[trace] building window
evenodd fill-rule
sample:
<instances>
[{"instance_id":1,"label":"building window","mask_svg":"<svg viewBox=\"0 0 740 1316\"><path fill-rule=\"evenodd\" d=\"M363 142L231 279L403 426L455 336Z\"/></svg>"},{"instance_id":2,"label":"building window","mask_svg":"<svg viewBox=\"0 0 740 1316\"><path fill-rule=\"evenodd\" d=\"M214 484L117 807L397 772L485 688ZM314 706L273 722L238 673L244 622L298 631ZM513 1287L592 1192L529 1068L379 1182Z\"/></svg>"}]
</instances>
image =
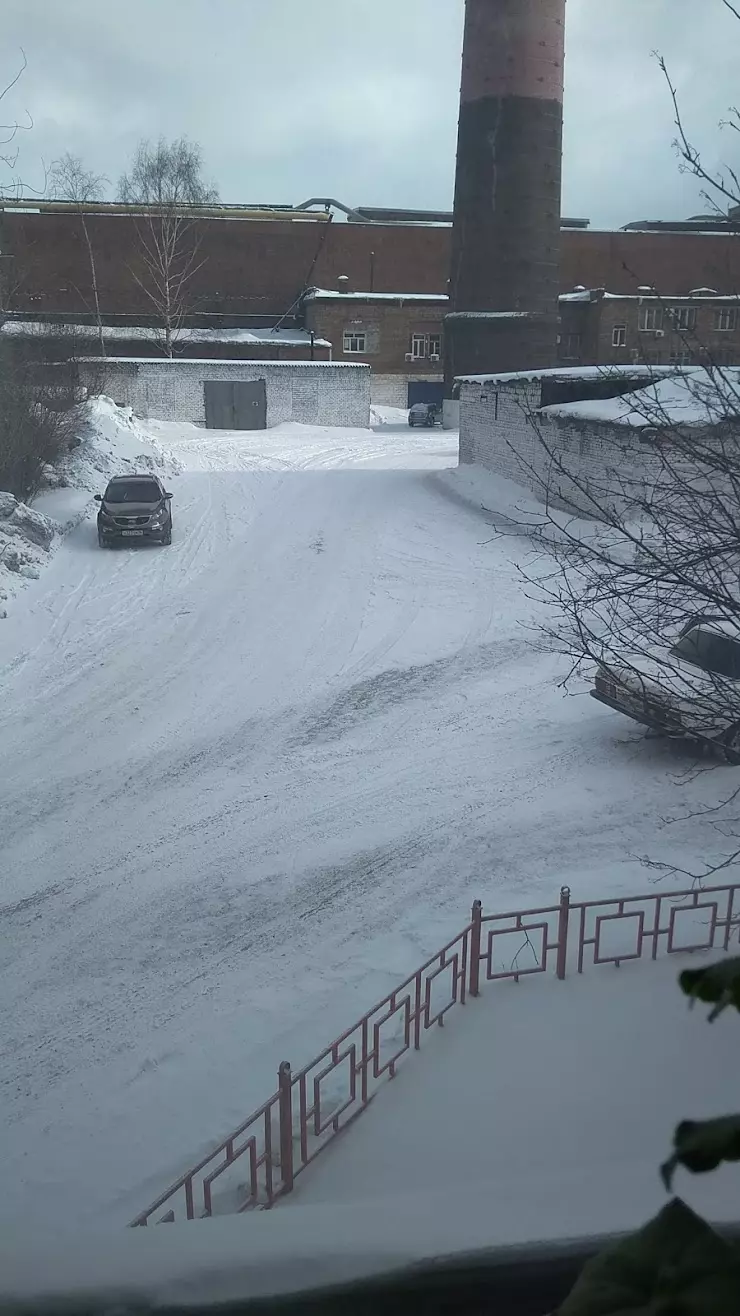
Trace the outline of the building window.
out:
<instances>
[{"instance_id":1,"label":"building window","mask_svg":"<svg viewBox=\"0 0 740 1316\"><path fill-rule=\"evenodd\" d=\"M625 348L627 345L627 326L623 324L613 326L612 341L612 348Z\"/></svg>"},{"instance_id":2,"label":"building window","mask_svg":"<svg viewBox=\"0 0 740 1316\"><path fill-rule=\"evenodd\" d=\"M351 331L344 331L343 350L345 354L362 354L366 353L366 336L365 332Z\"/></svg>"},{"instance_id":3,"label":"building window","mask_svg":"<svg viewBox=\"0 0 740 1316\"><path fill-rule=\"evenodd\" d=\"M679 306L671 308L669 313L672 326L675 331L680 332L690 332L694 330L696 326L696 308L689 306Z\"/></svg>"},{"instance_id":4,"label":"building window","mask_svg":"<svg viewBox=\"0 0 740 1316\"><path fill-rule=\"evenodd\" d=\"M580 359L582 347L582 338L580 334L576 333L569 333L564 336L562 340L562 354L565 359Z\"/></svg>"},{"instance_id":5,"label":"building window","mask_svg":"<svg viewBox=\"0 0 740 1316\"><path fill-rule=\"evenodd\" d=\"M680 350L671 352L670 357L670 364L677 366L687 366L693 363L692 353L687 350Z\"/></svg>"},{"instance_id":6,"label":"building window","mask_svg":"<svg viewBox=\"0 0 740 1316\"><path fill-rule=\"evenodd\" d=\"M737 324L737 310L733 307L721 307L715 313L715 324L714 326L717 331L735 331Z\"/></svg>"},{"instance_id":7,"label":"building window","mask_svg":"<svg viewBox=\"0 0 740 1316\"><path fill-rule=\"evenodd\" d=\"M643 332L653 332L658 331L662 328L663 318L663 314L662 307L658 305L645 305L640 308L638 329Z\"/></svg>"},{"instance_id":8,"label":"building window","mask_svg":"<svg viewBox=\"0 0 740 1316\"><path fill-rule=\"evenodd\" d=\"M427 354L427 336L423 334L413 334L411 340L411 352L412 358L416 360L424 358Z\"/></svg>"},{"instance_id":9,"label":"building window","mask_svg":"<svg viewBox=\"0 0 740 1316\"><path fill-rule=\"evenodd\" d=\"M430 334L428 340L428 349L430 357L435 356L441 357L441 335L435 334Z\"/></svg>"}]
</instances>

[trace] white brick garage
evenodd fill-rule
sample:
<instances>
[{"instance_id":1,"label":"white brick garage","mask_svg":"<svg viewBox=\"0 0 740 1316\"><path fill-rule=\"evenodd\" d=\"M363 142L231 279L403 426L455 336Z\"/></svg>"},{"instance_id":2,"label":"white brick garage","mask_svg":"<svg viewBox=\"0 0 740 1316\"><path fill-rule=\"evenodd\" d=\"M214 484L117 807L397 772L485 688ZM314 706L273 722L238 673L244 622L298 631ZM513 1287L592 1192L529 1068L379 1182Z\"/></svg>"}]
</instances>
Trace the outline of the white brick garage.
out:
<instances>
[{"instance_id":1,"label":"white brick garage","mask_svg":"<svg viewBox=\"0 0 740 1316\"><path fill-rule=\"evenodd\" d=\"M604 495L610 489L615 502L622 503L625 490L631 487L638 493L656 478L661 467L650 446L642 441L640 428L599 416L600 405L617 398L628 411L627 397L674 370L635 366L622 369L595 367L470 377L458 381L460 393L459 465L474 464L526 487L542 499L545 489L552 504L594 515L594 505L585 491L590 487ZM594 412L580 415L572 403L590 402ZM549 452L557 456L555 465L550 459Z\"/></svg>"},{"instance_id":2,"label":"white brick garage","mask_svg":"<svg viewBox=\"0 0 740 1316\"><path fill-rule=\"evenodd\" d=\"M121 405L130 406L142 418L185 421L201 426L206 426L205 383L216 383L265 381L267 427L290 421L329 426L368 427L370 422L370 392L371 370L369 366L326 362L277 362L134 358L85 358L78 362L80 383L97 392L105 392Z\"/></svg>"}]
</instances>

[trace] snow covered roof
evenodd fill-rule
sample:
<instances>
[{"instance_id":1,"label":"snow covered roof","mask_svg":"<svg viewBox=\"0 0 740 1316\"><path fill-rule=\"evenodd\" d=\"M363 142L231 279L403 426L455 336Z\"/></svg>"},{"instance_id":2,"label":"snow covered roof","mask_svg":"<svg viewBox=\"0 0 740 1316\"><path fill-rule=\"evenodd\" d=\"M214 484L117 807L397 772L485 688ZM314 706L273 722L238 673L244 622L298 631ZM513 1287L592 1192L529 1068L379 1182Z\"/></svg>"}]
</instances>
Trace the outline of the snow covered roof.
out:
<instances>
[{"instance_id":1,"label":"snow covered roof","mask_svg":"<svg viewBox=\"0 0 740 1316\"><path fill-rule=\"evenodd\" d=\"M215 368L226 365L236 365L247 368L264 370L283 369L351 369L370 370L371 366L364 363L337 361L272 361L252 360L241 358L210 358L150 356L144 357L105 357L90 355L76 357L79 362L93 362L104 367L111 366L139 365L160 366L165 365L174 367L181 366L206 365Z\"/></svg>"},{"instance_id":2,"label":"snow covered roof","mask_svg":"<svg viewBox=\"0 0 740 1316\"><path fill-rule=\"evenodd\" d=\"M651 378L658 374L675 374L676 367L661 367L633 365L597 365L591 366L554 368L493 374L477 374L457 377L457 382L466 383L489 384L525 383L543 380L591 380L599 378L607 380L617 375L638 379Z\"/></svg>"},{"instance_id":3,"label":"snow covered roof","mask_svg":"<svg viewBox=\"0 0 740 1316\"><path fill-rule=\"evenodd\" d=\"M629 294L617 294L598 289L592 290L575 290L569 293L560 294L559 299L560 303L588 303L596 300L628 302L638 302L652 299L670 303L710 304L721 303L740 304L740 296L697 291L692 294L670 294L652 290L648 292Z\"/></svg>"},{"instance_id":4,"label":"snow covered roof","mask_svg":"<svg viewBox=\"0 0 740 1316\"><path fill-rule=\"evenodd\" d=\"M711 372L703 368L691 368L652 380L648 386L630 394L612 398L587 400L551 405L541 409L541 415L624 425L636 428L664 428L671 425L708 426L720 424L740 411L740 369L725 369Z\"/></svg>"},{"instance_id":5,"label":"snow covered roof","mask_svg":"<svg viewBox=\"0 0 740 1316\"><path fill-rule=\"evenodd\" d=\"M313 288L306 293L304 300L308 301L337 299L347 301L351 300L367 302L397 301L438 302L448 302L450 297L445 293L432 294L395 292L391 293L350 291L346 292Z\"/></svg>"},{"instance_id":6,"label":"snow covered roof","mask_svg":"<svg viewBox=\"0 0 740 1316\"><path fill-rule=\"evenodd\" d=\"M304 330L263 328L218 328L194 327L181 330L177 337L179 343L218 343L238 345L310 346L310 333ZM96 325L86 324L56 324L40 321L7 320L0 329L4 335L27 337L53 337L55 328L66 337L98 339L98 329ZM103 325L104 340L113 341L151 341L154 332L152 328L140 325L122 326L109 326ZM328 340L316 337L313 345L329 349L332 345Z\"/></svg>"},{"instance_id":7,"label":"snow covered roof","mask_svg":"<svg viewBox=\"0 0 740 1316\"><path fill-rule=\"evenodd\" d=\"M490 320L503 319L507 320L523 318L530 318L537 313L526 311L463 311L451 313L444 318L451 320Z\"/></svg>"}]
</instances>

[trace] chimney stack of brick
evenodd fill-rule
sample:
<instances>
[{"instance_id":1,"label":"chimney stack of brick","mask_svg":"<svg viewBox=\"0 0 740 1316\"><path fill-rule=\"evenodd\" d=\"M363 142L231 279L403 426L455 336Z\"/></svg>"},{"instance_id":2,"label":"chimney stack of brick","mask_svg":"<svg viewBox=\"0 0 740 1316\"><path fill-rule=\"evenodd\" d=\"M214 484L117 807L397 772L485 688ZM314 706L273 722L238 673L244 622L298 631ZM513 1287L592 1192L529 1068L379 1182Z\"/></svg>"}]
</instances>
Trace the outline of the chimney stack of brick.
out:
<instances>
[{"instance_id":1,"label":"chimney stack of brick","mask_svg":"<svg viewBox=\"0 0 740 1316\"><path fill-rule=\"evenodd\" d=\"M554 366L557 352L564 65L566 0L466 0L466 5L450 289L450 312L445 321L447 383L456 375Z\"/></svg>"}]
</instances>

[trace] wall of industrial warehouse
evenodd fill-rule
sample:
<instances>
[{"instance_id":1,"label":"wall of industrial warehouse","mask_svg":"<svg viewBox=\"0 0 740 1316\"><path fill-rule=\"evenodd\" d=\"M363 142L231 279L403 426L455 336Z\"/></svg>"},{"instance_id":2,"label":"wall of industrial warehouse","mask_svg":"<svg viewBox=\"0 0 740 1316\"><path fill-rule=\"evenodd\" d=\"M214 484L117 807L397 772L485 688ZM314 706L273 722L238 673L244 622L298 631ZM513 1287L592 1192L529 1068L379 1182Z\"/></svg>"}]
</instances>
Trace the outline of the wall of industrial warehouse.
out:
<instances>
[{"instance_id":1,"label":"wall of industrial warehouse","mask_svg":"<svg viewBox=\"0 0 740 1316\"><path fill-rule=\"evenodd\" d=\"M590 486L602 499L608 496L615 506L625 506L631 501L629 493L640 497L646 486L658 478L662 464L655 453L639 439L639 431L626 426L588 420L576 420L540 412L543 382L535 379L502 384L462 383L460 398L460 465L475 464L516 483L543 500L545 489L552 506L594 515L594 506L582 490ZM557 465L553 466L549 453L557 454Z\"/></svg>"},{"instance_id":2,"label":"wall of industrial warehouse","mask_svg":"<svg viewBox=\"0 0 740 1316\"><path fill-rule=\"evenodd\" d=\"M371 369L366 365L347 365L327 363L301 363L221 362L209 360L132 360L108 358L103 365L99 359L79 361L79 376L81 385L110 396L120 405L129 406L142 418L186 421L202 427L206 424L205 382L266 381L267 428L288 421L331 426L369 427Z\"/></svg>"}]
</instances>

